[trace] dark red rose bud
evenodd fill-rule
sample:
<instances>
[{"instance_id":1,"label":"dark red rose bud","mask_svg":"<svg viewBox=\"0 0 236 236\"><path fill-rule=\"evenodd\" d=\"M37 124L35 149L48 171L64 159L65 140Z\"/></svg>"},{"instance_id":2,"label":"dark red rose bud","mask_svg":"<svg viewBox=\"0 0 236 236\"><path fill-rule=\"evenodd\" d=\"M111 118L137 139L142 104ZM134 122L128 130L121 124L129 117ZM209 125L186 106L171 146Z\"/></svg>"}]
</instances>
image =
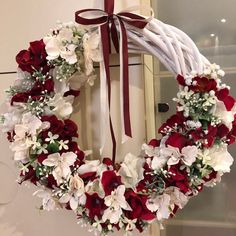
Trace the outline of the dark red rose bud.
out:
<instances>
[{"instance_id":1,"label":"dark red rose bud","mask_svg":"<svg viewBox=\"0 0 236 236\"><path fill-rule=\"evenodd\" d=\"M112 160L109 158L103 158L103 162L102 160L103 164L104 164L108 166L112 166L113 164Z\"/></svg>"},{"instance_id":2,"label":"dark red rose bud","mask_svg":"<svg viewBox=\"0 0 236 236\"><path fill-rule=\"evenodd\" d=\"M154 139L153 139L147 144L154 147L159 147L160 143L160 140Z\"/></svg>"},{"instance_id":3,"label":"dark red rose bud","mask_svg":"<svg viewBox=\"0 0 236 236\"><path fill-rule=\"evenodd\" d=\"M14 102L26 103L28 100L29 95L26 93L19 93L15 95L11 98L11 104L12 106Z\"/></svg>"},{"instance_id":4,"label":"dark red rose bud","mask_svg":"<svg viewBox=\"0 0 236 236\"><path fill-rule=\"evenodd\" d=\"M185 80L183 76L182 75L178 75L176 79L177 79L178 83L183 86L186 86Z\"/></svg>"},{"instance_id":5,"label":"dark red rose bud","mask_svg":"<svg viewBox=\"0 0 236 236\"><path fill-rule=\"evenodd\" d=\"M71 139L73 137L78 137L78 128L76 124L71 120L70 119L66 119L65 121L64 119L64 126L63 130L61 134L64 139Z\"/></svg>"}]
</instances>

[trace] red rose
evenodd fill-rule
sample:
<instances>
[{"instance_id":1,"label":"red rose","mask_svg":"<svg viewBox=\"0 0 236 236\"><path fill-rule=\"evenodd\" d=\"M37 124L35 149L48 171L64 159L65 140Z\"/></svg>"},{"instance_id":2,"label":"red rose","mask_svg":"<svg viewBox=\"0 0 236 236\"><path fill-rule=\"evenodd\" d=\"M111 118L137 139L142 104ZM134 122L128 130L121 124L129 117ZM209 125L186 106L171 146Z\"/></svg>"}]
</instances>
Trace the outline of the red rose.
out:
<instances>
[{"instance_id":1,"label":"red rose","mask_svg":"<svg viewBox=\"0 0 236 236\"><path fill-rule=\"evenodd\" d=\"M46 158L47 160L48 155L44 154L41 154L37 156L37 159L40 164L42 164L42 163Z\"/></svg>"},{"instance_id":2,"label":"red rose","mask_svg":"<svg viewBox=\"0 0 236 236\"><path fill-rule=\"evenodd\" d=\"M217 136L220 138L222 138L226 136L229 132L229 131L228 127L223 124L222 124L218 126L217 129Z\"/></svg>"},{"instance_id":3,"label":"red rose","mask_svg":"<svg viewBox=\"0 0 236 236\"><path fill-rule=\"evenodd\" d=\"M72 137L78 137L78 128L76 124L71 120L70 119L66 119L65 121L64 119L64 125L61 135L64 139L72 139Z\"/></svg>"},{"instance_id":4,"label":"red rose","mask_svg":"<svg viewBox=\"0 0 236 236\"><path fill-rule=\"evenodd\" d=\"M35 82L35 83L33 87L29 92L28 90L29 95L31 96L33 100L37 100L35 99L34 98L34 97L38 98L39 97L40 99L41 95L43 95L46 93L44 92L50 93L54 91L54 81L51 79L47 79L47 80L43 82L38 82L40 81Z\"/></svg>"},{"instance_id":5,"label":"red rose","mask_svg":"<svg viewBox=\"0 0 236 236\"><path fill-rule=\"evenodd\" d=\"M129 191L125 193L125 196L126 200L132 209L132 211L125 211L125 213L126 217L133 220L134 219L151 220L156 218L156 215L149 211L146 206L147 196L141 195L137 195L133 190L129 190Z\"/></svg>"},{"instance_id":6,"label":"red rose","mask_svg":"<svg viewBox=\"0 0 236 236\"><path fill-rule=\"evenodd\" d=\"M52 176L54 175L48 175L47 180L46 188L47 187L51 189L55 189L53 188L58 187L57 183L54 177Z\"/></svg>"},{"instance_id":7,"label":"red rose","mask_svg":"<svg viewBox=\"0 0 236 236\"><path fill-rule=\"evenodd\" d=\"M37 176L36 177L36 173L32 166L30 166L29 165L28 170L27 172L23 174L23 172L21 172L20 176L22 177L21 181L18 183L20 184L24 183L23 182L28 180L35 185L37 185L38 180L39 180Z\"/></svg>"},{"instance_id":8,"label":"red rose","mask_svg":"<svg viewBox=\"0 0 236 236\"><path fill-rule=\"evenodd\" d=\"M176 79L177 79L178 83L183 86L185 86L186 85L184 77L182 75L178 75Z\"/></svg>"},{"instance_id":9,"label":"red rose","mask_svg":"<svg viewBox=\"0 0 236 236\"><path fill-rule=\"evenodd\" d=\"M48 132L49 131L53 133L54 134L60 134L62 132L64 125L63 121L62 121L58 119L56 119L58 118L54 115L50 116L43 116L41 119L43 122L46 121L50 123L50 127L48 131L45 132Z\"/></svg>"},{"instance_id":10,"label":"red rose","mask_svg":"<svg viewBox=\"0 0 236 236\"><path fill-rule=\"evenodd\" d=\"M216 92L216 94L215 94L217 98L221 101L223 101L229 94L229 90L227 88L223 88L225 89L222 89Z\"/></svg>"},{"instance_id":11,"label":"red rose","mask_svg":"<svg viewBox=\"0 0 236 236\"><path fill-rule=\"evenodd\" d=\"M46 90L48 94L49 93L54 91L54 81L51 79L46 79L48 80L44 80L46 81L42 84L43 90Z\"/></svg>"},{"instance_id":12,"label":"red rose","mask_svg":"<svg viewBox=\"0 0 236 236\"><path fill-rule=\"evenodd\" d=\"M36 70L40 70L42 67L44 73L48 72L50 68L49 67L47 64L47 59L46 61L47 53L46 55L45 45L42 39L39 41L35 41L30 43L30 46L28 50L24 50L20 51L16 57L16 61L21 69L30 73L32 73Z\"/></svg>"},{"instance_id":13,"label":"red rose","mask_svg":"<svg viewBox=\"0 0 236 236\"><path fill-rule=\"evenodd\" d=\"M183 115L183 113L181 112L179 112L174 115L173 115L163 124L162 125L159 129L158 132L160 133L164 133L164 134L166 133L165 129L171 128L175 126L175 125L183 127L183 124L186 119Z\"/></svg>"},{"instance_id":14,"label":"red rose","mask_svg":"<svg viewBox=\"0 0 236 236\"><path fill-rule=\"evenodd\" d=\"M233 107L235 103L235 99L231 96L227 96L223 101L225 106L227 110L227 111L231 111L231 110Z\"/></svg>"},{"instance_id":15,"label":"red rose","mask_svg":"<svg viewBox=\"0 0 236 236\"><path fill-rule=\"evenodd\" d=\"M169 168L169 172L172 174L168 175L168 176L165 181L167 187L172 186L178 187L179 188L181 192L185 193L189 191L190 187L189 188L188 178L188 174L185 170L181 170L179 169L179 165L174 165L176 166L172 166Z\"/></svg>"},{"instance_id":16,"label":"red rose","mask_svg":"<svg viewBox=\"0 0 236 236\"><path fill-rule=\"evenodd\" d=\"M172 146L173 147L179 148L180 150L187 145L187 141L188 141L182 134L178 133L173 133L167 138L169 139L167 139L165 144L168 145Z\"/></svg>"},{"instance_id":17,"label":"red rose","mask_svg":"<svg viewBox=\"0 0 236 236\"><path fill-rule=\"evenodd\" d=\"M113 171L104 171L102 175L101 182L106 195L110 195L112 191L116 189L120 184L121 186L121 176L117 176L115 172Z\"/></svg>"},{"instance_id":18,"label":"red rose","mask_svg":"<svg viewBox=\"0 0 236 236\"><path fill-rule=\"evenodd\" d=\"M217 84L215 80L213 79L209 79L205 77L201 77L197 76L198 77L193 78L193 82L196 82L196 85L191 85L190 88L192 91L197 92L208 92L212 90L216 91L217 89Z\"/></svg>"},{"instance_id":19,"label":"red rose","mask_svg":"<svg viewBox=\"0 0 236 236\"><path fill-rule=\"evenodd\" d=\"M93 220L96 215L99 219L103 214L103 212L105 208L104 200L99 197L97 193L91 194L93 195L86 194L86 201L85 208L87 208L89 212L89 217Z\"/></svg>"},{"instance_id":20,"label":"red rose","mask_svg":"<svg viewBox=\"0 0 236 236\"><path fill-rule=\"evenodd\" d=\"M67 150L76 154L78 159L81 161L84 160L85 156L84 152L83 151L79 149L77 142L71 142L73 141L69 142L68 147L70 148Z\"/></svg>"},{"instance_id":21,"label":"red rose","mask_svg":"<svg viewBox=\"0 0 236 236\"><path fill-rule=\"evenodd\" d=\"M147 144L154 147L158 147L160 144L160 140L154 139L153 139Z\"/></svg>"},{"instance_id":22,"label":"red rose","mask_svg":"<svg viewBox=\"0 0 236 236\"><path fill-rule=\"evenodd\" d=\"M229 96L229 90L227 88L223 88L225 89L222 89L216 92L216 94L217 98L221 101L223 101L225 106L228 111L232 111L231 110L233 107L235 103L235 99L231 96Z\"/></svg>"},{"instance_id":23,"label":"red rose","mask_svg":"<svg viewBox=\"0 0 236 236\"><path fill-rule=\"evenodd\" d=\"M113 166L113 163L111 159L109 158L103 158L103 162L102 160L103 164L104 164L108 166Z\"/></svg>"},{"instance_id":24,"label":"red rose","mask_svg":"<svg viewBox=\"0 0 236 236\"><path fill-rule=\"evenodd\" d=\"M213 170L207 177L203 177L203 180L206 182L208 182L212 180L217 178L217 172Z\"/></svg>"},{"instance_id":25,"label":"red rose","mask_svg":"<svg viewBox=\"0 0 236 236\"><path fill-rule=\"evenodd\" d=\"M188 134L189 136L190 134L194 142L201 140L207 141L207 143L204 143L205 148L206 147L210 147L214 145L215 140L217 136L217 127L216 127L209 125L207 130L207 134L201 127L193 131L190 131Z\"/></svg>"},{"instance_id":26,"label":"red rose","mask_svg":"<svg viewBox=\"0 0 236 236\"><path fill-rule=\"evenodd\" d=\"M19 94L15 94L11 99L11 104L12 106L14 102L26 103L28 100L29 95L26 93L17 93Z\"/></svg>"}]
</instances>

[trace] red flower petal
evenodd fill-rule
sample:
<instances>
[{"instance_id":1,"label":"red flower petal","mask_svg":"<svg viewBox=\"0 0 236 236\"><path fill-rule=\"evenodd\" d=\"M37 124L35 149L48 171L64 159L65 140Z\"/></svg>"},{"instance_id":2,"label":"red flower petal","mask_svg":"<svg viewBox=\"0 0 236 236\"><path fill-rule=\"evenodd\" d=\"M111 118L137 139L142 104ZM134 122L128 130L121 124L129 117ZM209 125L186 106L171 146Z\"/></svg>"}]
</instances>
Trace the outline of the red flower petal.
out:
<instances>
[{"instance_id":1,"label":"red flower petal","mask_svg":"<svg viewBox=\"0 0 236 236\"><path fill-rule=\"evenodd\" d=\"M180 148L178 149L182 150L182 148L186 146L187 142L187 140L182 134L178 133L172 133L166 141L166 143L164 144L169 145L173 147Z\"/></svg>"},{"instance_id":2,"label":"red flower petal","mask_svg":"<svg viewBox=\"0 0 236 236\"><path fill-rule=\"evenodd\" d=\"M233 107L235 103L235 99L231 96L227 96L223 101L225 106L228 111L232 111L231 110Z\"/></svg>"},{"instance_id":3,"label":"red flower petal","mask_svg":"<svg viewBox=\"0 0 236 236\"><path fill-rule=\"evenodd\" d=\"M220 138L222 138L226 136L229 132L229 131L228 127L223 124L221 124L217 129L217 136Z\"/></svg>"},{"instance_id":4,"label":"red flower petal","mask_svg":"<svg viewBox=\"0 0 236 236\"><path fill-rule=\"evenodd\" d=\"M147 144L154 147L158 147L160 144L160 140L154 139L153 139Z\"/></svg>"},{"instance_id":5,"label":"red flower petal","mask_svg":"<svg viewBox=\"0 0 236 236\"><path fill-rule=\"evenodd\" d=\"M177 79L178 83L183 86L185 86L186 85L184 77L182 75L178 75L176 79Z\"/></svg>"},{"instance_id":6,"label":"red flower petal","mask_svg":"<svg viewBox=\"0 0 236 236\"><path fill-rule=\"evenodd\" d=\"M121 186L121 176L117 176L115 172L113 171L104 171L102 175L101 182L106 195L110 195L112 191L116 189L120 184Z\"/></svg>"},{"instance_id":7,"label":"red flower petal","mask_svg":"<svg viewBox=\"0 0 236 236\"><path fill-rule=\"evenodd\" d=\"M221 101L223 101L229 94L229 90L227 88L223 88L225 89L222 89L216 92L216 97Z\"/></svg>"}]
</instances>

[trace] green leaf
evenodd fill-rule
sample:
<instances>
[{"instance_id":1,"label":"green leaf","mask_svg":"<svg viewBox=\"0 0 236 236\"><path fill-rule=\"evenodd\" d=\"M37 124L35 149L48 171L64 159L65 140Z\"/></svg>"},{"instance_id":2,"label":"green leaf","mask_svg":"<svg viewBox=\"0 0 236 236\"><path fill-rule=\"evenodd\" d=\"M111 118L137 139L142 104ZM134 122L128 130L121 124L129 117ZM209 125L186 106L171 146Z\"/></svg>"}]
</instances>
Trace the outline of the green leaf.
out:
<instances>
[{"instance_id":1,"label":"green leaf","mask_svg":"<svg viewBox=\"0 0 236 236\"><path fill-rule=\"evenodd\" d=\"M42 167L38 165L36 168L36 177L39 178L40 176L41 168Z\"/></svg>"},{"instance_id":2,"label":"green leaf","mask_svg":"<svg viewBox=\"0 0 236 236\"><path fill-rule=\"evenodd\" d=\"M55 153L59 152L59 145L56 143L52 143L48 145L47 150L50 152Z\"/></svg>"}]
</instances>

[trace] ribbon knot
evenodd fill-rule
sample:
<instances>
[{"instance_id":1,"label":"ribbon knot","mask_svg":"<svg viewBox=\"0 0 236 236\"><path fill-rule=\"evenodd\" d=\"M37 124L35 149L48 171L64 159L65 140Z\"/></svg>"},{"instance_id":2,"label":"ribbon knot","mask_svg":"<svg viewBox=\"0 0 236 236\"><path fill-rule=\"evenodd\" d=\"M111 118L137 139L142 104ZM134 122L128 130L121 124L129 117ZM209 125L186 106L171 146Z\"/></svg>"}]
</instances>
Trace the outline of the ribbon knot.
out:
<instances>
[{"instance_id":1,"label":"ribbon knot","mask_svg":"<svg viewBox=\"0 0 236 236\"><path fill-rule=\"evenodd\" d=\"M132 137L130 115L129 92L129 81L128 58L128 41L126 29L126 25L128 25L142 29L149 23L144 17L133 13L127 12L121 12L114 15L114 0L104 0L105 11L100 9L86 9L75 12L75 21L81 25L96 26L100 26L101 40L102 44L103 60L103 68L100 68L101 74L105 71L105 79L101 76L100 80L104 80L106 81L107 95L106 97L101 93L102 98L107 97L108 103L110 128L113 145L113 150L112 157L113 163L115 162L116 148L116 141L110 113L111 107L111 79L109 65L109 55L111 52L111 40L113 44L116 51L120 53L120 82L122 93L121 99L122 129L122 142L126 141L128 137ZM105 105L103 99L102 101L101 107ZM102 147L106 144L104 139ZM85 16L88 14L92 15L92 17ZM101 81L101 88L103 82L105 82ZM106 117L102 117L102 119L106 119ZM107 114L102 114L105 116Z\"/></svg>"}]
</instances>

